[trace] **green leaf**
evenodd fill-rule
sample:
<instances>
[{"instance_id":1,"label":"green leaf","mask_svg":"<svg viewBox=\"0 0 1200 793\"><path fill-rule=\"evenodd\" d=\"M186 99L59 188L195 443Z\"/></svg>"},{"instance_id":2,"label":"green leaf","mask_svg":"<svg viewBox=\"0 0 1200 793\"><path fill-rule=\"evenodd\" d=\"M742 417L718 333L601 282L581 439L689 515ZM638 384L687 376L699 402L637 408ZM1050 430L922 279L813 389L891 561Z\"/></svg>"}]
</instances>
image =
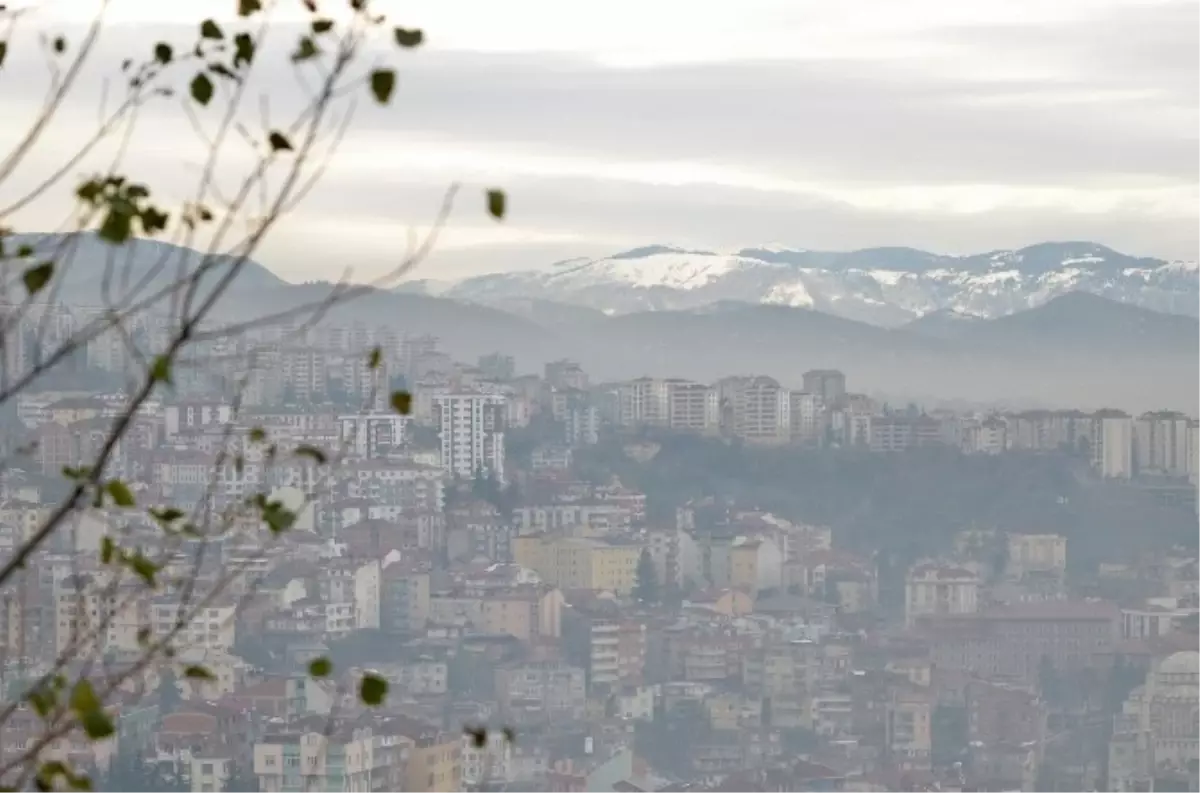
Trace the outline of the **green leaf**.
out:
<instances>
[{"instance_id":1,"label":"green leaf","mask_svg":"<svg viewBox=\"0 0 1200 793\"><path fill-rule=\"evenodd\" d=\"M312 458L318 465L327 463L327 457L323 451L315 447L306 445L303 445L296 448L295 452L296 456Z\"/></svg>"},{"instance_id":2,"label":"green leaf","mask_svg":"<svg viewBox=\"0 0 1200 793\"><path fill-rule=\"evenodd\" d=\"M40 291L48 284L52 277L54 270L54 263L48 261L37 265L24 271L22 275L23 282L30 296Z\"/></svg>"},{"instance_id":3,"label":"green leaf","mask_svg":"<svg viewBox=\"0 0 1200 793\"><path fill-rule=\"evenodd\" d=\"M117 547L115 541L110 537L106 536L101 539L101 547L100 560L102 564L107 564L111 563L115 555Z\"/></svg>"},{"instance_id":4,"label":"green leaf","mask_svg":"<svg viewBox=\"0 0 1200 793\"><path fill-rule=\"evenodd\" d=\"M370 352L368 358L368 365L370 369L378 369L382 362L382 351L380 347L376 346Z\"/></svg>"},{"instance_id":5,"label":"green leaf","mask_svg":"<svg viewBox=\"0 0 1200 793\"><path fill-rule=\"evenodd\" d=\"M17 254L17 258L27 258L32 256L34 252L33 247L27 244L18 247Z\"/></svg>"},{"instance_id":6,"label":"green leaf","mask_svg":"<svg viewBox=\"0 0 1200 793\"><path fill-rule=\"evenodd\" d=\"M211 100L213 95L213 84L209 77L203 73L197 73L190 84L190 93L194 101L203 106L207 106Z\"/></svg>"},{"instance_id":7,"label":"green leaf","mask_svg":"<svg viewBox=\"0 0 1200 793\"><path fill-rule=\"evenodd\" d=\"M332 672L333 667L331 661L327 658L321 657L311 661L308 668L310 676L317 678L324 678L329 676Z\"/></svg>"},{"instance_id":8,"label":"green leaf","mask_svg":"<svg viewBox=\"0 0 1200 793\"><path fill-rule=\"evenodd\" d=\"M57 781L60 776L66 781L67 789L89 791L93 789L90 778L85 774L75 774L68 765L60 761L49 761L41 765L34 780L35 787L39 790L53 791L59 789Z\"/></svg>"},{"instance_id":9,"label":"green leaf","mask_svg":"<svg viewBox=\"0 0 1200 793\"><path fill-rule=\"evenodd\" d=\"M372 72L369 79L371 92L378 103L386 105L389 101L394 91L396 79L394 70L388 69L377 69Z\"/></svg>"},{"instance_id":10,"label":"green leaf","mask_svg":"<svg viewBox=\"0 0 1200 793\"><path fill-rule=\"evenodd\" d=\"M297 517L295 513L288 509L279 501L273 501L262 504L262 518L272 533L279 534L284 532L291 528Z\"/></svg>"},{"instance_id":11,"label":"green leaf","mask_svg":"<svg viewBox=\"0 0 1200 793\"><path fill-rule=\"evenodd\" d=\"M85 733L90 740L97 741L110 737L115 732L112 720L101 710L94 710L82 716L81 723Z\"/></svg>"},{"instance_id":12,"label":"green leaf","mask_svg":"<svg viewBox=\"0 0 1200 793\"><path fill-rule=\"evenodd\" d=\"M242 32L234 35L234 41L235 51L233 59L233 64L234 68L239 68L243 65L248 65L252 63L255 53L256 47L255 42L249 33Z\"/></svg>"},{"instance_id":13,"label":"green leaf","mask_svg":"<svg viewBox=\"0 0 1200 793\"><path fill-rule=\"evenodd\" d=\"M272 131L269 136L269 143L272 151L292 151L293 147L288 138L278 131Z\"/></svg>"},{"instance_id":14,"label":"green leaf","mask_svg":"<svg viewBox=\"0 0 1200 793\"><path fill-rule=\"evenodd\" d=\"M396 391L391 396L391 405L396 412L402 415L408 415L411 411L412 397L410 393L405 391Z\"/></svg>"},{"instance_id":15,"label":"green leaf","mask_svg":"<svg viewBox=\"0 0 1200 793\"><path fill-rule=\"evenodd\" d=\"M184 668L184 677L188 679L192 679L208 681L215 681L216 677L211 671L204 667L199 665L192 665Z\"/></svg>"},{"instance_id":16,"label":"green leaf","mask_svg":"<svg viewBox=\"0 0 1200 793\"><path fill-rule=\"evenodd\" d=\"M99 180L93 179L82 184L77 188L76 195L80 200L94 204L104 190L104 185Z\"/></svg>"},{"instance_id":17,"label":"green leaf","mask_svg":"<svg viewBox=\"0 0 1200 793\"><path fill-rule=\"evenodd\" d=\"M314 40L309 36L304 36L299 39L296 50L292 54L291 58L293 62L301 62L311 59L319 54L319 50Z\"/></svg>"},{"instance_id":18,"label":"green leaf","mask_svg":"<svg viewBox=\"0 0 1200 793\"><path fill-rule=\"evenodd\" d=\"M132 233L132 215L122 207L110 207L98 231L100 238L112 244L122 244L128 240Z\"/></svg>"},{"instance_id":19,"label":"green leaf","mask_svg":"<svg viewBox=\"0 0 1200 793\"><path fill-rule=\"evenodd\" d=\"M160 355L155 358L150 369L150 377L155 382L162 382L170 384L172 381L171 363L170 358L166 355Z\"/></svg>"},{"instance_id":20,"label":"green leaf","mask_svg":"<svg viewBox=\"0 0 1200 793\"><path fill-rule=\"evenodd\" d=\"M7 53L8 46L7 41L0 40L0 67L2 67L6 57Z\"/></svg>"},{"instance_id":21,"label":"green leaf","mask_svg":"<svg viewBox=\"0 0 1200 793\"><path fill-rule=\"evenodd\" d=\"M148 512L158 523L169 524L183 517L185 513L181 510L173 507L168 507L164 508L150 508Z\"/></svg>"},{"instance_id":22,"label":"green leaf","mask_svg":"<svg viewBox=\"0 0 1200 793\"><path fill-rule=\"evenodd\" d=\"M158 42L154 48L154 55L157 62L164 65L170 63L173 57L173 48L168 44L164 42Z\"/></svg>"},{"instance_id":23,"label":"green leaf","mask_svg":"<svg viewBox=\"0 0 1200 793\"><path fill-rule=\"evenodd\" d=\"M57 694L53 689L42 689L33 691L28 694L27 699L30 705L39 716L43 718L47 717L57 706Z\"/></svg>"},{"instance_id":24,"label":"green leaf","mask_svg":"<svg viewBox=\"0 0 1200 793\"><path fill-rule=\"evenodd\" d=\"M486 191L487 210L492 217L498 220L503 219L506 213L506 195L503 190L493 188Z\"/></svg>"},{"instance_id":25,"label":"green leaf","mask_svg":"<svg viewBox=\"0 0 1200 793\"><path fill-rule=\"evenodd\" d=\"M334 24L332 20L325 18L321 18L317 19L314 19L311 24L311 29L314 34L322 34L331 30Z\"/></svg>"},{"instance_id":26,"label":"green leaf","mask_svg":"<svg viewBox=\"0 0 1200 793\"><path fill-rule=\"evenodd\" d=\"M242 17L247 17L262 10L261 0L239 0L238 7L238 15Z\"/></svg>"},{"instance_id":27,"label":"green leaf","mask_svg":"<svg viewBox=\"0 0 1200 793\"><path fill-rule=\"evenodd\" d=\"M360 683L360 700L365 704L369 706L378 706L382 704L386 696L388 689L388 682L377 675L368 673L362 679Z\"/></svg>"},{"instance_id":28,"label":"green leaf","mask_svg":"<svg viewBox=\"0 0 1200 793\"><path fill-rule=\"evenodd\" d=\"M101 703L93 688L91 682L85 678L76 682L70 697L70 708L82 716L101 709Z\"/></svg>"},{"instance_id":29,"label":"green leaf","mask_svg":"<svg viewBox=\"0 0 1200 793\"><path fill-rule=\"evenodd\" d=\"M202 38L208 39L219 40L224 38L223 32L214 20L210 19L205 19L200 26L200 34Z\"/></svg>"},{"instance_id":30,"label":"green leaf","mask_svg":"<svg viewBox=\"0 0 1200 793\"><path fill-rule=\"evenodd\" d=\"M423 43L424 37L423 31L419 29L408 29L397 26L394 30L394 37L397 45L404 48L414 48L419 46Z\"/></svg>"},{"instance_id":31,"label":"green leaf","mask_svg":"<svg viewBox=\"0 0 1200 793\"><path fill-rule=\"evenodd\" d=\"M139 551L126 558L127 563L134 573L140 577L148 586L155 587L155 578L158 571L158 566L143 554Z\"/></svg>"},{"instance_id":32,"label":"green leaf","mask_svg":"<svg viewBox=\"0 0 1200 793\"><path fill-rule=\"evenodd\" d=\"M119 480L109 480L105 487L105 489L118 507L126 508L133 507L137 504L132 493L126 484Z\"/></svg>"},{"instance_id":33,"label":"green leaf","mask_svg":"<svg viewBox=\"0 0 1200 793\"><path fill-rule=\"evenodd\" d=\"M264 429L260 427L254 427L249 430L248 437L251 443L260 443L266 440L266 433Z\"/></svg>"},{"instance_id":34,"label":"green leaf","mask_svg":"<svg viewBox=\"0 0 1200 793\"><path fill-rule=\"evenodd\" d=\"M148 235L152 235L165 229L169 218L168 214L162 212L151 206L146 206L139 214L143 230Z\"/></svg>"},{"instance_id":35,"label":"green leaf","mask_svg":"<svg viewBox=\"0 0 1200 793\"><path fill-rule=\"evenodd\" d=\"M464 728L464 734L470 737L472 746L477 749L482 748L487 744L487 731L485 727L474 727L468 726Z\"/></svg>"},{"instance_id":36,"label":"green leaf","mask_svg":"<svg viewBox=\"0 0 1200 793\"><path fill-rule=\"evenodd\" d=\"M90 474L90 468L86 466L75 467L69 466L62 467L62 473L65 478L75 481L80 481L87 478Z\"/></svg>"},{"instance_id":37,"label":"green leaf","mask_svg":"<svg viewBox=\"0 0 1200 793\"><path fill-rule=\"evenodd\" d=\"M236 81L240 81L240 77L223 63L215 62L210 64L208 68L210 72L219 76L225 79Z\"/></svg>"}]
</instances>

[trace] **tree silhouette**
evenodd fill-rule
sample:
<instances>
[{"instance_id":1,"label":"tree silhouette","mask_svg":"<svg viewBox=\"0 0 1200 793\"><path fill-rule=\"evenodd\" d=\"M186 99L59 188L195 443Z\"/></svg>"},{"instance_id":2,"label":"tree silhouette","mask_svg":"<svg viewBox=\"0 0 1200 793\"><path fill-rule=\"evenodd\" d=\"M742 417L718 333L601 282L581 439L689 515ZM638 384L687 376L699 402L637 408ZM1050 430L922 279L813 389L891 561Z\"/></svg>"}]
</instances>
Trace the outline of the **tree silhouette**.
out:
<instances>
[{"instance_id":1,"label":"tree silhouette","mask_svg":"<svg viewBox=\"0 0 1200 793\"><path fill-rule=\"evenodd\" d=\"M157 692L159 703L159 713L164 716L171 714L178 708L182 701L182 695L178 687L177 677L171 667L165 667L161 675Z\"/></svg>"},{"instance_id":2,"label":"tree silhouette","mask_svg":"<svg viewBox=\"0 0 1200 793\"><path fill-rule=\"evenodd\" d=\"M638 601L647 604L658 602L660 595L660 588L656 569L648 550L644 548L640 555L636 571L636 581L633 595Z\"/></svg>"}]
</instances>

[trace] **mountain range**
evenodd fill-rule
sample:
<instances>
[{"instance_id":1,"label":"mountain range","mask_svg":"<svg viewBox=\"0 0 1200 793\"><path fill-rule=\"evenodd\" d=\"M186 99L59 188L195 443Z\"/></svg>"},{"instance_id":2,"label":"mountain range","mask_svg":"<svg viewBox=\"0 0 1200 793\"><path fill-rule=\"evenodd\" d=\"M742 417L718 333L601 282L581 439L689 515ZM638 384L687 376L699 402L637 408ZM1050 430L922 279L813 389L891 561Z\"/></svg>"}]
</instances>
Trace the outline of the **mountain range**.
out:
<instances>
[{"instance_id":1,"label":"mountain range","mask_svg":"<svg viewBox=\"0 0 1200 793\"><path fill-rule=\"evenodd\" d=\"M1083 291L1159 311L1197 316L1200 299L1200 274L1195 263L1131 257L1092 242L1050 242L1022 248L963 256L948 256L907 248L875 248L842 253L778 248L749 248L726 254L653 245L594 260L569 260L545 269L473 277L440 289L441 295L501 307L515 300L533 299L586 306L609 314L687 309L730 300L807 308L886 327L895 327L935 312L949 311L968 316L992 318L1035 307L1069 291Z\"/></svg>"},{"instance_id":2,"label":"mountain range","mask_svg":"<svg viewBox=\"0 0 1200 793\"><path fill-rule=\"evenodd\" d=\"M729 374L768 374L789 385L798 385L804 370L830 367L845 370L853 389L897 399L961 399L979 402L1088 408L1114 406L1136 411L1165 408L1196 414L1200 368L1200 324L1194 316L1166 313L1076 289L1035 301L1034 307L990 316L949 307L897 316L908 321L872 322L807 306L778 301L719 298L690 305L618 312L598 301L590 306L516 290L476 302L464 299L482 280L472 279L433 296L414 283L392 291L375 290L330 312L324 321L390 326L402 333L433 333L448 353L465 362L495 350L514 355L522 371L538 371L543 363L563 356L577 359L596 380L627 378L650 374L710 381ZM291 284L249 261L222 303L224 319L243 319L310 303L330 293L329 283ZM95 303L112 250L92 235L80 235L74 264L48 287L66 303ZM165 253L188 268L198 260L197 253L137 239L121 249L121 277L131 284L151 274ZM1191 278L1191 311L1195 311L1195 269L1151 260L1104 261L1109 272L1144 269L1146 282L1172 283L1172 291L1185 296ZM1010 255L1014 269L1030 278L1062 270L1062 254L1037 246ZM841 255L824 269L832 273L880 270L882 250ZM926 268L928 254L906 250L890 260L890 271L936 279L937 268ZM658 260L661 251L606 262L594 272L618 272L643 259ZM996 269L975 256L961 270L985 278ZM687 268L675 268L676 283L690 284ZM50 236L38 238L38 248L59 242ZM688 289L662 286L670 295ZM580 278L592 269L588 263L580 266Z\"/></svg>"}]
</instances>

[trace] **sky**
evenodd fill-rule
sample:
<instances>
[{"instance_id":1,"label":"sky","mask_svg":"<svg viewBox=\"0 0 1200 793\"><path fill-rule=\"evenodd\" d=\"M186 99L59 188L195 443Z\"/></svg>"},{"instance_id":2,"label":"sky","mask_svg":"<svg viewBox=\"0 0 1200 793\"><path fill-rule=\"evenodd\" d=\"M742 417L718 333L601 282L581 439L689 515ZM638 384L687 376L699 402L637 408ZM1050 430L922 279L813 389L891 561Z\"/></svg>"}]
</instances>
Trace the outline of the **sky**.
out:
<instances>
[{"instance_id":1,"label":"sky","mask_svg":"<svg viewBox=\"0 0 1200 793\"><path fill-rule=\"evenodd\" d=\"M389 55L401 74L393 106L378 110L365 101L318 188L279 227L257 258L289 280L336 277L349 267L358 280L385 270L404 249L409 231L428 227L449 182L465 184L448 228L416 277L450 280L487 272L544 267L567 258L604 255L653 242L722 251L767 244L834 251L897 244L947 253L968 253L1053 240L1093 240L1132 254L1195 260L1198 243L1200 3L1142 0L740 0L737 4L676 0L507 0L375 0L397 23L425 29L427 47ZM123 52L148 50L157 38L184 41L195 21L211 13L232 24L233 0L113 0L110 20L91 70L21 170L0 187L0 202L62 161L95 122L106 76L116 76ZM62 29L73 41L96 0L43 0L0 74L0 151L7 150L19 128L8 116L33 118L47 82L30 32ZM142 112L130 170L166 196L183 196L201 168L199 141L177 104L165 102ZM277 108L301 95L285 57L263 61L260 78ZM18 216L21 230L56 228L68 206L69 189L48 197ZM481 194L490 185L507 189L510 210L503 225L488 219Z\"/></svg>"}]
</instances>

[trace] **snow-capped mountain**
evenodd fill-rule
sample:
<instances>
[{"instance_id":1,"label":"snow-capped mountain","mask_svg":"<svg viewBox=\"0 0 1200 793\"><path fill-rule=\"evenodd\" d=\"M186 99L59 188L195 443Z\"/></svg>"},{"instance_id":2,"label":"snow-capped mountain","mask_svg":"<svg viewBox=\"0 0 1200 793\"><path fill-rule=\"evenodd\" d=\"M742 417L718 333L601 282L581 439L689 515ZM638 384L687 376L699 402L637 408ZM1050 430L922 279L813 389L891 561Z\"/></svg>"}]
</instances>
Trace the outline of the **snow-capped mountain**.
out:
<instances>
[{"instance_id":1,"label":"snow-capped mountain","mask_svg":"<svg viewBox=\"0 0 1200 793\"><path fill-rule=\"evenodd\" d=\"M966 256L941 255L907 248L876 248L843 253L774 248L750 248L731 253L687 250L659 245L644 247L600 259L573 259L544 270L488 275L464 280L447 290L445 296L485 303L535 299L582 305L611 314L692 308L728 300L805 307L885 326L897 326L936 312L991 318L1034 307L1071 291L1084 291L1159 311L1196 316L1200 299L1200 275L1196 263L1132 257L1091 242L1061 242Z\"/></svg>"}]
</instances>

